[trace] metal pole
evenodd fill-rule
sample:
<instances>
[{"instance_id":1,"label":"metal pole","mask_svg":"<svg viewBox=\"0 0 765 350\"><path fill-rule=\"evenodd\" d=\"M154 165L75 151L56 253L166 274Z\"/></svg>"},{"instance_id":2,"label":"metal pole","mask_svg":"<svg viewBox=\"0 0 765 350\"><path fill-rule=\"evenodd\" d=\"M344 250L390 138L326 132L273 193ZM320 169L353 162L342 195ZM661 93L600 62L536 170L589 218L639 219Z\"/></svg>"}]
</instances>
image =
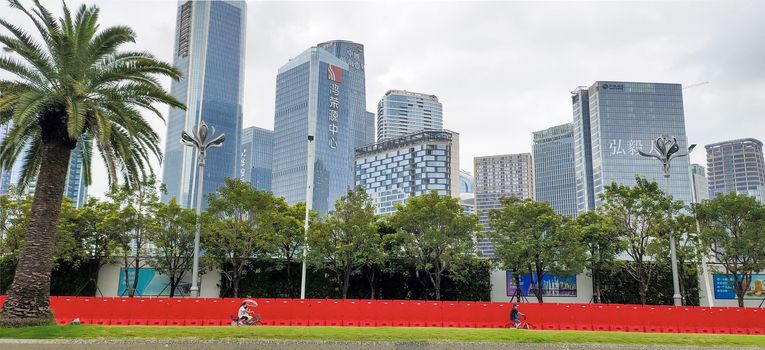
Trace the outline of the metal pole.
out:
<instances>
[{"instance_id":1,"label":"metal pole","mask_svg":"<svg viewBox=\"0 0 765 350\"><path fill-rule=\"evenodd\" d=\"M204 159L204 152L200 149L198 150L199 164L199 171L196 210L196 229L194 241L193 263L192 272L192 284L190 294L194 297L199 297L200 293L198 277L199 273L199 249L200 243L201 221L202 191L203 185Z\"/></svg>"},{"instance_id":2,"label":"metal pole","mask_svg":"<svg viewBox=\"0 0 765 350\"><path fill-rule=\"evenodd\" d=\"M314 170L314 153L315 149L313 141L315 137L308 135L307 154L307 167L306 178L307 176L305 211L304 229L303 254L301 281L301 299L305 299L307 266L308 236L310 217L310 211L312 210L313 194Z\"/></svg>"},{"instance_id":3,"label":"metal pole","mask_svg":"<svg viewBox=\"0 0 765 350\"><path fill-rule=\"evenodd\" d=\"M669 235L670 246L671 262L673 281L674 292L673 297L675 306L682 306L682 298L679 291L679 278L677 265L676 248L675 240L674 235L671 228L670 230ZM671 192L670 174L669 170L665 170L666 190L667 195L671 198Z\"/></svg>"}]
</instances>

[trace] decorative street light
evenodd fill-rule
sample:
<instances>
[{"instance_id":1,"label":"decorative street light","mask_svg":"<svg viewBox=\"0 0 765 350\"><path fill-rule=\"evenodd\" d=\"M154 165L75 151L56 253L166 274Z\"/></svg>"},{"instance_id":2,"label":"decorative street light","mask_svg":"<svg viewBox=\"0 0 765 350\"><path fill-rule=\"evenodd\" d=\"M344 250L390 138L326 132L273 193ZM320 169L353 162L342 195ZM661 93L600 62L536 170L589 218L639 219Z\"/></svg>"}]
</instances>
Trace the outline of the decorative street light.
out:
<instances>
[{"instance_id":1,"label":"decorative street light","mask_svg":"<svg viewBox=\"0 0 765 350\"><path fill-rule=\"evenodd\" d=\"M657 159L662 163L667 195L671 197L671 184L670 180L671 170L670 160L680 157L688 156L697 144L692 144L688 149L687 153L678 153L679 146L675 137L670 137L666 135L662 135L654 141L654 148L655 152L647 153L639 150L640 155L646 157L652 157ZM674 292L673 297L675 306L682 306L682 298L679 292L679 279L677 267L676 246L674 236L671 231L669 235L671 260Z\"/></svg>"},{"instance_id":2,"label":"decorative street light","mask_svg":"<svg viewBox=\"0 0 765 350\"><path fill-rule=\"evenodd\" d=\"M194 297L199 297L199 285L198 281L199 269L199 253L201 222L201 213L203 186L203 178L205 159L207 149L211 147L221 147L225 139L225 135L221 134L214 138L211 136L214 132L214 126L210 131L203 120L197 130L191 133L184 131L182 132L181 143L187 146L191 146L197 148L198 172L198 178L196 212L196 228L194 245L191 294Z\"/></svg>"}]
</instances>

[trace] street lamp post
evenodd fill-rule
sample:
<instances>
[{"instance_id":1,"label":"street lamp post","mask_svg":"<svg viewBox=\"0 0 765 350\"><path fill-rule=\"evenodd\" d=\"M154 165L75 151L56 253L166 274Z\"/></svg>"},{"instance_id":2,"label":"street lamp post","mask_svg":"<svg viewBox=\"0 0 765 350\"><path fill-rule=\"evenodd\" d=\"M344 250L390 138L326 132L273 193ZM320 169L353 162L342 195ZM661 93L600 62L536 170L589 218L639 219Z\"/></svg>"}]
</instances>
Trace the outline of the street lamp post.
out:
<instances>
[{"instance_id":1,"label":"street lamp post","mask_svg":"<svg viewBox=\"0 0 765 350\"><path fill-rule=\"evenodd\" d=\"M662 135L654 141L654 151L650 153L639 151L640 156L657 158L662 164L666 187L667 196L671 197L671 180L670 182L671 168L670 163L672 159L687 156L692 152L696 145L692 144L688 149L687 153L678 153L679 147L676 138ZM682 298L679 291L679 278L677 266L676 247L674 236L670 230L669 235L672 274L673 276L673 285L674 291L673 298L675 306L682 306Z\"/></svg>"},{"instance_id":2,"label":"street lamp post","mask_svg":"<svg viewBox=\"0 0 765 350\"><path fill-rule=\"evenodd\" d=\"M193 297L199 297L199 285L198 281L199 269L199 254L201 223L201 212L203 193L203 178L206 152L209 147L221 147L225 139L225 135L221 134L213 138L214 128L209 129L203 120L197 129L198 130L190 132L182 131L181 142L182 144L196 148L197 152L198 170L196 210L196 229L194 243L192 277L192 284L190 292Z\"/></svg>"},{"instance_id":3,"label":"street lamp post","mask_svg":"<svg viewBox=\"0 0 765 350\"><path fill-rule=\"evenodd\" d=\"M308 136L307 153L306 194L304 228L304 237L302 253L302 258L301 289L300 298L305 300L306 288L307 263L308 241L308 236L310 221L310 213L312 209L313 199L314 171L315 147L313 134Z\"/></svg>"}]
</instances>

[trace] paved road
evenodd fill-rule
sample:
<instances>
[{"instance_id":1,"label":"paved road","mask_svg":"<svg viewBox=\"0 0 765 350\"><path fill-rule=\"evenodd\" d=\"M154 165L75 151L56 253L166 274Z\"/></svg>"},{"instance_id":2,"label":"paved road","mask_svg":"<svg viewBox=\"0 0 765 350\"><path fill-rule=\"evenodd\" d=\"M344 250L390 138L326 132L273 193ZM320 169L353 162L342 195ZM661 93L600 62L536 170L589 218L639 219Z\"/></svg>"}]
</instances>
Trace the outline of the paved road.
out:
<instances>
[{"instance_id":1,"label":"paved road","mask_svg":"<svg viewBox=\"0 0 765 350\"><path fill-rule=\"evenodd\" d=\"M27 350L31 349L52 350L88 350L92 349L105 350L135 350L142 349L191 350L211 349L218 350L278 350L286 349L293 350L355 350L359 349L370 350L480 350L499 349L532 350L645 350L651 349L670 350L691 350L712 349L708 347L666 346L637 346L615 345L575 344L530 344L508 343L475 343L453 342L344 342L322 341L282 340L222 340L216 341L166 340L34 340L0 339L0 348L4 350ZM755 348L725 347L717 347L713 349L732 350L754 349Z\"/></svg>"}]
</instances>

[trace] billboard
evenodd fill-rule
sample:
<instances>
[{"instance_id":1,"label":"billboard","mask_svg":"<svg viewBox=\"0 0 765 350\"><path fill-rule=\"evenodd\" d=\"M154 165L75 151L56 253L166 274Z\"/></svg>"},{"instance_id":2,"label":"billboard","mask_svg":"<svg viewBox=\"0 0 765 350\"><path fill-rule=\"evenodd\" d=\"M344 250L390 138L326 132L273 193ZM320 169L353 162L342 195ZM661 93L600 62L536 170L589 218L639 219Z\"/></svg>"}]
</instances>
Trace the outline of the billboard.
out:
<instances>
[{"instance_id":1,"label":"billboard","mask_svg":"<svg viewBox=\"0 0 765 350\"><path fill-rule=\"evenodd\" d=\"M736 299L736 295L733 286L733 276L724 274L713 274L714 295L715 299ZM765 274L752 274L752 280L745 295L745 299L761 299L765 298Z\"/></svg>"},{"instance_id":2,"label":"billboard","mask_svg":"<svg viewBox=\"0 0 765 350\"><path fill-rule=\"evenodd\" d=\"M512 270L506 270L506 286L507 296L512 297L519 293L522 297L534 296L534 289L541 286L543 297L577 297L577 288L576 275L565 275L561 276L550 274L543 274L542 283L538 283L537 277L530 274L524 274L520 276L520 291L516 291L516 285L513 276ZM532 280L534 285L532 289Z\"/></svg>"},{"instance_id":3,"label":"billboard","mask_svg":"<svg viewBox=\"0 0 765 350\"><path fill-rule=\"evenodd\" d=\"M141 268L139 273L135 296L150 296L169 295L170 291L170 280L168 276L160 274L153 268ZM181 296L188 296L190 293L191 281L184 277L177 287L175 294ZM119 277L118 296L126 296L128 293L125 282L125 269L121 267ZM128 285L132 286L135 276L135 267L128 269Z\"/></svg>"}]
</instances>

